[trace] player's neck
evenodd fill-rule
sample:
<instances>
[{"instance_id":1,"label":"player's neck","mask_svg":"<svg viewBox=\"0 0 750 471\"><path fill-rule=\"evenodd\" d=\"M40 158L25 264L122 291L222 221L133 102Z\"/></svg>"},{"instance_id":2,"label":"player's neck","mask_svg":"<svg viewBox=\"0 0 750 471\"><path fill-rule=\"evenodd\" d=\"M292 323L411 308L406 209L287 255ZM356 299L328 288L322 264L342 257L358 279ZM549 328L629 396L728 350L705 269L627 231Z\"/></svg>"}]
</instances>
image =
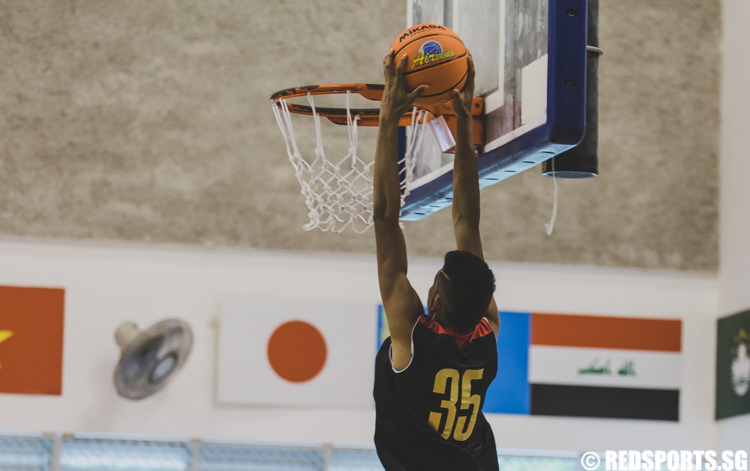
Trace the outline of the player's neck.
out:
<instances>
[{"instance_id":1,"label":"player's neck","mask_svg":"<svg viewBox=\"0 0 750 471\"><path fill-rule=\"evenodd\" d=\"M432 320L436 322L443 327L447 327L448 328L453 329L453 326L448 322L447 317L444 311L438 311L432 315Z\"/></svg>"}]
</instances>

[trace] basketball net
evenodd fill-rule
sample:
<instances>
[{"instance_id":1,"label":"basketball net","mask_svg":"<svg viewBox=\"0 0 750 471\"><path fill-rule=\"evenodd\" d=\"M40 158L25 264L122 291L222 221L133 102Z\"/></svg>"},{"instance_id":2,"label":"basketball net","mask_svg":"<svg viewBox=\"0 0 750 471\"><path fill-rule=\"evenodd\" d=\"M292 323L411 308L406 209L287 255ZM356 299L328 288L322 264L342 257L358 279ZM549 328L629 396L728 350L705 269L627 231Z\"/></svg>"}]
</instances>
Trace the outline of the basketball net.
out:
<instances>
[{"instance_id":1,"label":"basketball net","mask_svg":"<svg viewBox=\"0 0 750 471\"><path fill-rule=\"evenodd\" d=\"M280 106L272 105L272 109L284 139L288 156L300 185L308 210L309 222L302 227L308 231L318 228L323 231L341 232L349 228L358 233L364 233L373 223L373 176L372 172L374 161L366 162L357 155L358 137L357 133L359 117L350 113L350 91L346 92L347 129L349 142L348 152L341 158L328 158L325 153L323 144L320 115L316 111L313 97L310 93L306 95L313 112L316 135L316 144L313 156L303 157L296 142L291 116L286 100L280 99ZM409 193L409 187L413 180L413 172L415 164L413 153L422 140L426 110L415 108L412 118L412 122L404 156L399 162L402 208Z\"/></svg>"}]
</instances>

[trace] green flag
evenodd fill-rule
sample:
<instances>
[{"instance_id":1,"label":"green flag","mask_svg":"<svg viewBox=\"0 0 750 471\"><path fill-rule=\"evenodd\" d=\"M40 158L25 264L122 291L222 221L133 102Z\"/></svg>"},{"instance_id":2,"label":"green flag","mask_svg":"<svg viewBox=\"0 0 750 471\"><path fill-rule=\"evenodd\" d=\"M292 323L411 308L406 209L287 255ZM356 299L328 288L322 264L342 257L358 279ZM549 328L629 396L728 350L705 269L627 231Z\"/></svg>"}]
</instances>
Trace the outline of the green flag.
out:
<instances>
[{"instance_id":1,"label":"green flag","mask_svg":"<svg viewBox=\"0 0 750 471\"><path fill-rule=\"evenodd\" d=\"M750 310L718 319L716 367L716 406L715 419L721 419L750 413Z\"/></svg>"}]
</instances>

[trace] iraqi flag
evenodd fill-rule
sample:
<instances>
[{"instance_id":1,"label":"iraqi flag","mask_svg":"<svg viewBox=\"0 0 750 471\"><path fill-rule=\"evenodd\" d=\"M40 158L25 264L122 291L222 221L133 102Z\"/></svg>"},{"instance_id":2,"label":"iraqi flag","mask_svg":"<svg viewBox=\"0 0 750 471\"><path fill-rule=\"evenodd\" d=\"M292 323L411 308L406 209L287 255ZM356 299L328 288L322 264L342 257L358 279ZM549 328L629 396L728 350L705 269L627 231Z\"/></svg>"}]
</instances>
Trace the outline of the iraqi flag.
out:
<instances>
[{"instance_id":1,"label":"iraqi flag","mask_svg":"<svg viewBox=\"0 0 750 471\"><path fill-rule=\"evenodd\" d=\"M378 306L374 303L348 301L310 300L251 296L227 296L222 299L219 335L218 383L218 402L225 404L299 406L372 407L372 379L374 375L374 357Z\"/></svg>"},{"instance_id":2,"label":"iraqi flag","mask_svg":"<svg viewBox=\"0 0 750 471\"><path fill-rule=\"evenodd\" d=\"M682 321L678 319L662 319L532 313L501 313L501 325L498 347L499 364L497 377L487 394L484 411L541 415L640 419L678 421L682 363L681 358Z\"/></svg>"}]
</instances>

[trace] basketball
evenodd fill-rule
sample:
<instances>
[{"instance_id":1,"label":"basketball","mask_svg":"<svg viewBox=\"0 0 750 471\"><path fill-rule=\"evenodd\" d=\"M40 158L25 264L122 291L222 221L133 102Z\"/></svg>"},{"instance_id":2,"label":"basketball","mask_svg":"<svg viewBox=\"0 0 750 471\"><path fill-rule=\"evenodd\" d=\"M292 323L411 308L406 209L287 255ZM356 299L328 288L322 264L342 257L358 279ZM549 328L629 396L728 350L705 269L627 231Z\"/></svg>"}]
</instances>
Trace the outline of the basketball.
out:
<instances>
[{"instance_id":1,"label":"basketball","mask_svg":"<svg viewBox=\"0 0 750 471\"><path fill-rule=\"evenodd\" d=\"M411 27L400 33L390 46L395 52L394 69L403 56L407 55L407 61L404 70L404 79L407 88L410 92L422 84L427 84L431 88L415 99L414 104L418 106L429 106L438 105L452 99L452 90L456 89L461 90L465 83L468 72L468 51L462 41L455 32L444 26L436 24L420 24Z\"/></svg>"}]
</instances>

